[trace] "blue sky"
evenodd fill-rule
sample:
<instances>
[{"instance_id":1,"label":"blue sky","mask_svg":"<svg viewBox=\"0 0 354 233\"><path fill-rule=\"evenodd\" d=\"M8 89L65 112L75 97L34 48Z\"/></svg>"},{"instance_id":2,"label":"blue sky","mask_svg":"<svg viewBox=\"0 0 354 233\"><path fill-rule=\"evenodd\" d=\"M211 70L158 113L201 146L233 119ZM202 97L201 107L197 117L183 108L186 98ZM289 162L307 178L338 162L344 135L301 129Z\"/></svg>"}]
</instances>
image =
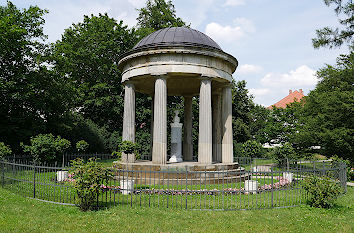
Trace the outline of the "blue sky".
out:
<instances>
[{"instance_id":1,"label":"blue sky","mask_svg":"<svg viewBox=\"0 0 354 233\"><path fill-rule=\"evenodd\" d=\"M312 48L311 38L315 37L315 30L325 26L337 26L338 22L333 9L325 6L322 0L173 0L178 16L188 23L191 23L191 27L207 34L219 44L225 52L230 53L238 59L239 67L233 76L237 80L246 80L248 89L255 97L255 102L267 106L275 103L287 95L288 91L302 88L306 94L315 87L317 80L314 73L325 64L334 64L337 56L347 52L346 47L331 50L324 48L317 50ZM12 0L14 4L21 8L35 5L49 10L49 14L45 16L46 23L44 27L51 43L59 39L64 30L74 23L82 21L84 15L103 13L107 12L110 16L131 26L136 24L137 11L135 9L144 6L145 0L21 0ZM1 5L6 5L6 0L0 0Z\"/></svg>"}]
</instances>

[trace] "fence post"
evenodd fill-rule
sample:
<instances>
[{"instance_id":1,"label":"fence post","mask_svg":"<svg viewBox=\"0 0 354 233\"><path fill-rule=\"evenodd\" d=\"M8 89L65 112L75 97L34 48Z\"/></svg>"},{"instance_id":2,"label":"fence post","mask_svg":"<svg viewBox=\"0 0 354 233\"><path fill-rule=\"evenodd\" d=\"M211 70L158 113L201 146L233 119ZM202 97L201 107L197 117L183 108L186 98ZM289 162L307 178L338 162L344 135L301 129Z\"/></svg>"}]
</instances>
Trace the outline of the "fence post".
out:
<instances>
[{"instance_id":1,"label":"fence post","mask_svg":"<svg viewBox=\"0 0 354 233\"><path fill-rule=\"evenodd\" d=\"M273 171L273 167L271 167L271 205L272 209L274 204L273 202L274 200L273 185L273 177L274 179L273 175L274 177Z\"/></svg>"},{"instance_id":2,"label":"fence post","mask_svg":"<svg viewBox=\"0 0 354 233\"><path fill-rule=\"evenodd\" d=\"M36 198L36 160L34 160L33 163L33 198Z\"/></svg>"},{"instance_id":3,"label":"fence post","mask_svg":"<svg viewBox=\"0 0 354 233\"><path fill-rule=\"evenodd\" d=\"M4 182L5 184L4 179L4 169L5 171L4 161L1 161L2 165L2 188L4 188Z\"/></svg>"}]
</instances>

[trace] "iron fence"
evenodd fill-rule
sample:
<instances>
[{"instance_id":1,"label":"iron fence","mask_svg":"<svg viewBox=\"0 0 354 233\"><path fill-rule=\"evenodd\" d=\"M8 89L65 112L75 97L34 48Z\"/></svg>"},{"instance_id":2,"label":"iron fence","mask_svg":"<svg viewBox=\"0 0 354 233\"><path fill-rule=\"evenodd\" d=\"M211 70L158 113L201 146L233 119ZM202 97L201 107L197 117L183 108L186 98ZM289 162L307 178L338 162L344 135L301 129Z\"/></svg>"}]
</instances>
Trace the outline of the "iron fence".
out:
<instances>
[{"instance_id":1,"label":"iron fence","mask_svg":"<svg viewBox=\"0 0 354 233\"><path fill-rule=\"evenodd\" d=\"M346 170L344 164L331 162L311 162L306 164L298 163L292 163L284 167L271 166L269 171L258 169L248 169L240 168L232 170L212 171L207 166L197 171L192 171L189 167L179 168L168 168L162 171L157 171L152 168L145 170L135 170L111 168L111 175L107 177L101 186L102 191L96 202L97 207L107 207L119 205L128 205L132 207L138 207L142 206L207 210L232 210L290 207L299 205L307 200L307 194L301 184L304 178L311 175L330 177L332 181L340 184L346 192ZM54 167L41 164L35 164L28 162L19 163L0 161L1 173L1 183L2 187L24 196L50 202L70 205L74 205L77 198L70 174L70 168L58 166Z\"/></svg>"}]
</instances>

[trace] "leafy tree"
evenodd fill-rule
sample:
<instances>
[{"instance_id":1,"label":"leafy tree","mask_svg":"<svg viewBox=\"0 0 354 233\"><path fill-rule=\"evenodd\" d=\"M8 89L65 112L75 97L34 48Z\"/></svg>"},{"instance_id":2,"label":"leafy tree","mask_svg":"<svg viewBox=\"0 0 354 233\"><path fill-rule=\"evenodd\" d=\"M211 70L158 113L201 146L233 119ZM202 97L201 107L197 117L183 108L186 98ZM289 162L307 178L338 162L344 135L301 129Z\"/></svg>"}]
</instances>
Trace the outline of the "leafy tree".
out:
<instances>
[{"instance_id":1,"label":"leafy tree","mask_svg":"<svg viewBox=\"0 0 354 233\"><path fill-rule=\"evenodd\" d=\"M354 41L353 37L354 33L354 15L353 13L354 9L354 5L351 0L343 1L345 0L324 0L325 4L329 6L333 4L335 5L335 11L338 17L342 15L346 16L342 19L339 18L339 22L342 28L338 28L338 27L334 29L329 27L325 27L321 29L316 30L317 38L312 39L313 45L315 48L326 47L332 48L336 47L340 47L342 44L347 43L352 50L354 47Z\"/></svg>"},{"instance_id":2,"label":"leafy tree","mask_svg":"<svg viewBox=\"0 0 354 233\"><path fill-rule=\"evenodd\" d=\"M337 66L332 66L328 65L320 70L316 73L320 80L315 89L309 93L304 106L303 116L301 119L301 127L298 134L296 134L294 139L298 146L305 149L314 146L321 146L321 152L330 157L336 155L345 159L349 159L353 161L353 154L354 120L352 114L354 111L354 88L353 84L354 70L354 53L352 52L348 55L342 55L337 61Z\"/></svg>"},{"instance_id":3,"label":"leafy tree","mask_svg":"<svg viewBox=\"0 0 354 233\"><path fill-rule=\"evenodd\" d=\"M70 82L75 87L77 100L76 106L78 111L84 115L84 117L90 119L101 127L105 126L112 131L121 129L122 125L121 117L123 114L123 91L121 83L120 72L117 67L118 57L133 47L137 41L133 30L124 25L121 20L118 24L115 19L111 18L106 14L100 14L97 16L84 16L83 22L78 23L65 30L61 40L57 41L53 46L53 51L51 57L54 64L54 70L62 77Z\"/></svg>"},{"instance_id":4,"label":"leafy tree","mask_svg":"<svg viewBox=\"0 0 354 233\"><path fill-rule=\"evenodd\" d=\"M60 157L71 145L71 143L67 140L58 136L56 138L51 134L40 134L34 137L31 137L31 145L26 145L22 144L22 145L24 152L29 152L33 157L35 161L48 162L58 161Z\"/></svg>"},{"instance_id":5,"label":"leafy tree","mask_svg":"<svg viewBox=\"0 0 354 233\"><path fill-rule=\"evenodd\" d=\"M242 144L242 148L241 150L243 157L260 158L262 157L263 151L262 145L258 142L253 140L248 140Z\"/></svg>"},{"instance_id":6,"label":"leafy tree","mask_svg":"<svg viewBox=\"0 0 354 233\"><path fill-rule=\"evenodd\" d=\"M85 140L81 140L76 143L76 148L78 152L83 152L87 151L87 150L89 146L89 145Z\"/></svg>"},{"instance_id":7,"label":"leafy tree","mask_svg":"<svg viewBox=\"0 0 354 233\"><path fill-rule=\"evenodd\" d=\"M263 144L270 141L269 140L268 133L266 132L265 127L268 123L269 119L271 116L271 110L268 109L260 105L256 104L251 110L250 113L251 117L251 121L249 125L250 130L250 134L251 134L253 139Z\"/></svg>"},{"instance_id":8,"label":"leafy tree","mask_svg":"<svg viewBox=\"0 0 354 233\"><path fill-rule=\"evenodd\" d=\"M6 143L0 142L0 159L1 159L7 156L11 155L12 151L10 147L7 145L4 144Z\"/></svg>"},{"instance_id":9,"label":"leafy tree","mask_svg":"<svg viewBox=\"0 0 354 233\"><path fill-rule=\"evenodd\" d=\"M152 32L163 28L172 27L176 27L185 26L186 24L182 19L176 16L176 12L171 0L166 1L164 0L149 0L146 2L146 6L138 10L139 14L137 19L138 23L137 24L138 28L145 29L145 32Z\"/></svg>"},{"instance_id":10,"label":"leafy tree","mask_svg":"<svg viewBox=\"0 0 354 233\"><path fill-rule=\"evenodd\" d=\"M234 80L232 83L232 106L233 128L233 137L234 141L238 143L242 143L250 139L251 139L251 135L249 126L251 122L251 116L250 112L254 105L253 100L253 96L250 96L246 87L246 81L244 80L235 82Z\"/></svg>"},{"instance_id":11,"label":"leafy tree","mask_svg":"<svg viewBox=\"0 0 354 233\"><path fill-rule=\"evenodd\" d=\"M44 21L43 16L47 11L32 6L27 9L20 10L9 1L6 6L0 6L0 86L1 90L0 95L0 140L11 145L14 149L19 148L17 144L18 140L23 140L34 132L39 131L43 126L43 121L40 114L36 107L37 103L44 103L36 97L40 96L39 90L45 91L46 90L36 88L41 80L40 71L41 67L38 58L42 53L44 46L42 42L46 37L43 33L43 26Z\"/></svg>"},{"instance_id":12,"label":"leafy tree","mask_svg":"<svg viewBox=\"0 0 354 233\"><path fill-rule=\"evenodd\" d=\"M277 160L278 165L283 165L288 162L288 160L296 159L299 157L295 150L290 143L286 142L284 145L275 147L272 151L271 153L273 158L276 160Z\"/></svg>"}]
</instances>

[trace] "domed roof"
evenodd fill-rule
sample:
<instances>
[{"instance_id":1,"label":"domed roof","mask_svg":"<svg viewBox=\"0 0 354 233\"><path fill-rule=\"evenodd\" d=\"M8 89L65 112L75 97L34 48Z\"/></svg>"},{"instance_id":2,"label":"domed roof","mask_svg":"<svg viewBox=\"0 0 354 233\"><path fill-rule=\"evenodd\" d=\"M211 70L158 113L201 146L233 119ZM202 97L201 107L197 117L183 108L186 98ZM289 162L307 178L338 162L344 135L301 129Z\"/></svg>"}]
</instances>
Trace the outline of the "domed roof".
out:
<instances>
[{"instance_id":1,"label":"domed roof","mask_svg":"<svg viewBox=\"0 0 354 233\"><path fill-rule=\"evenodd\" d=\"M141 49L158 47L171 46L185 46L202 47L206 47L218 50L222 50L218 44L213 40L209 37L203 33L194 29L189 28L185 27L170 27L168 28L161 29L152 33L144 38L138 43L133 47L133 50L137 50Z\"/></svg>"}]
</instances>

